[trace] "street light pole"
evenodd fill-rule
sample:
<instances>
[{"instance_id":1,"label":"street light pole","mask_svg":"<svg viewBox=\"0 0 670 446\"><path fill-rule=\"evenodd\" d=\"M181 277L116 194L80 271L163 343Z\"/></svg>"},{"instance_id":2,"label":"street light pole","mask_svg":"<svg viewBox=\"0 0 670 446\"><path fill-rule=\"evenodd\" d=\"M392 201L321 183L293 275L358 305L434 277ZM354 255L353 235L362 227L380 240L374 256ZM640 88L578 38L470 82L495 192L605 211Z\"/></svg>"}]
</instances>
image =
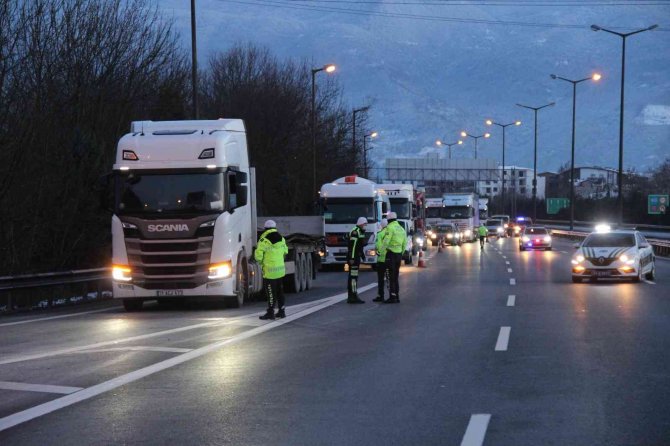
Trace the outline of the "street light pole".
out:
<instances>
[{"instance_id":1,"label":"street light pole","mask_svg":"<svg viewBox=\"0 0 670 446\"><path fill-rule=\"evenodd\" d=\"M487 125L494 125L498 126L502 128L502 206L501 204L502 211L503 215L505 211L505 173L505 156L506 128L512 125L518 126L521 125L521 121L518 120L507 124L501 124L494 121L490 119L485 121Z\"/></svg>"},{"instance_id":2,"label":"street light pole","mask_svg":"<svg viewBox=\"0 0 670 446\"><path fill-rule=\"evenodd\" d=\"M316 115L315 106L316 98L316 74L322 71L329 73L334 72L336 68L334 64L329 64L322 67L311 69L311 125L312 141L313 175L312 191L316 191Z\"/></svg>"},{"instance_id":3,"label":"street light pole","mask_svg":"<svg viewBox=\"0 0 670 446\"><path fill-rule=\"evenodd\" d=\"M368 111L370 107L368 106L363 106L365 107L358 108L353 110L352 134L352 156L354 156L355 157L356 153L356 114L360 112L364 112ZM354 159L354 165L356 164L355 162L355 158Z\"/></svg>"},{"instance_id":4,"label":"street light pole","mask_svg":"<svg viewBox=\"0 0 670 446\"><path fill-rule=\"evenodd\" d=\"M462 145L464 141L460 140L456 141L458 142L450 143L444 143L440 140L436 140L436 145L440 146L444 145L448 146L448 156L450 160L452 158L452 154L451 150L452 146L457 145Z\"/></svg>"},{"instance_id":5,"label":"street light pole","mask_svg":"<svg viewBox=\"0 0 670 446\"><path fill-rule=\"evenodd\" d=\"M192 48L192 91L193 113L194 119L199 119L198 90L197 46L196 41L196 15L195 0L191 0L191 26Z\"/></svg>"},{"instance_id":6,"label":"street light pole","mask_svg":"<svg viewBox=\"0 0 670 446\"><path fill-rule=\"evenodd\" d=\"M618 178L617 213L618 224L621 224L623 219L623 155L624 143L623 139L624 131L624 97L625 73L626 38L636 34L655 29L659 25L653 25L649 27L631 32L627 33L621 33L603 28L597 25L592 25L591 28L594 31L603 31L618 36L622 38L622 51L621 74L620 100L619 153Z\"/></svg>"},{"instance_id":7,"label":"street light pole","mask_svg":"<svg viewBox=\"0 0 670 446\"><path fill-rule=\"evenodd\" d=\"M478 139L482 138L482 137L486 138L490 138L490 133L483 133L485 134L475 136L470 134L465 131L461 131L460 136L464 138L467 137L473 138L475 141L475 146L474 159L477 159L477 153Z\"/></svg>"},{"instance_id":8,"label":"street light pole","mask_svg":"<svg viewBox=\"0 0 670 446\"><path fill-rule=\"evenodd\" d=\"M532 183L532 192L533 214L533 221L536 221L537 217L537 151L538 129L538 123L537 119L538 111L547 107L555 105L552 101L551 103L546 104L539 107L534 107L521 104L517 103L516 105L523 108L529 109L534 111L534 173Z\"/></svg>"},{"instance_id":9,"label":"street light pole","mask_svg":"<svg viewBox=\"0 0 670 446\"><path fill-rule=\"evenodd\" d=\"M572 128L571 151L571 161L570 184L570 230L574 230L574 163L575 141L575 129L576 107L576 86L580 83L589 80L597 81L601 79L601 74L596 73L589 77L578 80L572 80L551 74L551 79L559 79L573 84L573 96L572 119Z\"/></svg>"},{"instance_id":10,"label":"street light pole","mask_svg":"<svg viewBox=\"0 0 670 446\"><path fill-rule=\"evenodd\" d=\"M364 176L367 180L368 176L368 170L367 155L366 142L367 138L375 138L379 135L378 134L377 132L372 132L364 135L363 141L363 145L364 167Z\"/></svg>"}]
</instances>

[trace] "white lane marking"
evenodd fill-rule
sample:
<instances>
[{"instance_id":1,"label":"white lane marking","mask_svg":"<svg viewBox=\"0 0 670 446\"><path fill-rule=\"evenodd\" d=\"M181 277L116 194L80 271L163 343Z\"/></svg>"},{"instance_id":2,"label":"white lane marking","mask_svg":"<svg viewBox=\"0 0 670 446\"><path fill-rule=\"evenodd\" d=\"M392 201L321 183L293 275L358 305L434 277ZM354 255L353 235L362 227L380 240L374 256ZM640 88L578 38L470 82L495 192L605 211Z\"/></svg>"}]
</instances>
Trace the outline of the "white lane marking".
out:
<instances>
[{"instance_id":1,"label":"white lane marking","mask_svg":"<svg viewBox=\"0 0 670 446\"><path fill-rule=\"evenodd\" d=\"M507 265L510 265L510 262L509 261L505 261L506 266Z\"/></svg>"},{"instance_id":2,"label":"white lane marking","mask_svg":"<svg viewBox=\"0 0 670 446\"><path fill-rule=\"evenodd\" d=\"M503 254L503 258L507 259L506 258L508 257L504 255Z\"/></svg>"},{"instance_id":3,"label":"white lane marking","mask_svg":"<svg viewBox=\"0 0 670 446\"><path fill-rule=\"evenodd\" d=\"M507 269L508 273L512 273L512 269L510 268Z\"/></svg>"},{"instance_id":4,"label":"white lane marking","mask_svg":"<svg viewBox=\"0 0 670 446\"><path fill-rule=\"evenodd\" d=\"M169 347L147 346L127 346L125 347L117 347L102 349L96 349L86 350L75 352L80 354L95 353L103 352L122 351L152 351L157 352L180 353L185 353L193 350L194 349L180 348Z\"/></svg>"},{"instance_id":5,"label":"white lane marking","mask_svg":"<svg viewBox=\"0 0 670 446\"><path fill-rule=\"evenodd\" d=\"M112 307L110 308L81 312L55 316L47 317L25 320L14 322L4 323L0 324L0 327L17 325L50 320L65 318L83 315L90 314L105 312L113 310L117 310L121 307Z\"/></svg>"},{"instance_id":6,"label":"white lane marking","mask_svg":"<svg viewBox=\"0 0 670 446\"><path fill-rule=\"evenodd\" d=\"M494 351L507 351L509 340L511 329L511 327L501 327Z\"/></svg>"},{"instance_id":7,"label":"white lane marking","mask_svg":"<svg viewBox=\"0 0 670 446\"><path fill-rule=\"evenodd\" d=\"M508 297L507 306L515 306L515 295L509 295Z\"/></svg>"},{"instance_id":8,"label":"white lane marking","mask_svg":"<svg viewBox=\"0 0 670 446\"><path fill-rule=\"evenodd\" d=\"M510 285L516 285L516 281L515 278L510 278Z\"/></svg>"},{"instance_id":9,"label":"white lane marking","mask_svg":"<svg viewBox=\"0 0 670 446\"><path fill-rule=\"evenodd\" d=\"M647 279L643 279L643 281L647 283L652 285L656 285L657 284L653 281Z\"/></svg>"},{"instance_id":10,"label":"white lane marking","mask_svg":"<svg viewBox=\"0 0 670 446\"><path fill-rule=\"evenodd\" d=\"M483 445L487 429L491 416L490 414L473 414L471 417L460 446L479 446Z\"/></svg>"},{"instance_id":11,"label":"white lane marking","mask_svg":"<svg viewBox=\"0 0 670 446\"><path fill-rule=\"evenodd\" d=\"M26 391L47 393L70 394L84 389L80 387L75 387L52 385L33 384L13 382L0 381L0 389L7 390Z\"/></svg>"},{"instance_id":12,"label":"white lane marking","mask_svg":"<svg viewBox=\"0 0 670 446\"><path fill-rule=\"evenodd\" d=\"M559 251L564 254L568 254L568 252L566 251Z\"/></svg>"},{"instance_id":13,"label":"white lane marking","mask_svg":"<svg viewBox=\"0 0 670 446\"><path fill-rule=\"evenodd\" d=\"M260 327L254 328L227 339L212 343L191 351L117 377L107 381L22 411L0 418L0 431L4 430L63 408L91 398L119 387L213 352L231 344L237 343L276 328L293 321L299 319L343 301L347 296L347 292L322 299L320 305L316 305L308 309L294 313L291 312L291 307L287 307L287 317L269 322ZM378 286L374 283L358 288L359 294Z\"/></svg>"}]
</instances>

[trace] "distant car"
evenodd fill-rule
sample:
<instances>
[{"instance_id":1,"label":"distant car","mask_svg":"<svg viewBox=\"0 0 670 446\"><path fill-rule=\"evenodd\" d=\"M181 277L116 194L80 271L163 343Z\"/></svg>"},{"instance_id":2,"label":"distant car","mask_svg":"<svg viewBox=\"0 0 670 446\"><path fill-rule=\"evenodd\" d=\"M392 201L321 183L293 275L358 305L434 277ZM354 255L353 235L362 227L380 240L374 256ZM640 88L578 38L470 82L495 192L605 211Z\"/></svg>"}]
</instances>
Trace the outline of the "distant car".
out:
<instances>
[{"instance_id":1,"label":"distant car","mask_svg":"<svg viewBox=\"0 0 670 446\"><path fill-rule=\"evenodd\" d=\"M644 278L652 280L656 277L655 257L652 247L640 232L632 230L616 230L612 231L594 232L588 235L582 243L576 245L577 250L572 258L572 282L580 282L585 278L595 281L602 278L630 279L634 282L638 282Z\"/></svg>"},{"instance_id":2,"label":"distant car","mask_svg":"<svg viewBox=\"0 0 670 446\"><path fill-rule=\"evenodd\" d=\"M436 231L438 235L438 239L444 244L448 244L454 246L460 246L463 242L464 235L459 231L457 226L453 224L442 224L436 226Z\"/></svg>"},{"instance_id":3,"label":"distant car","mask_svg":"<svg viewBox=\"0 0 670 446\"><path fill-rule=\"evenodd\" d=\"M494 215L489 218L493 219L497 219L502 220L504 231L504 236L512 236L513 232L513 229L510 223L511 223L511 219L509 215L501 214L497 214L499 215Z\"/></svg>"},{"instance_id":4,"label":"distant car","mask_svg":"<svg viewBox=\"0 0 670 446\"><path fill-rule=\"evenodd\" d=\"M413 247L415 254L418 253L418 249L425 251L427 250L427 243L426 237L423 231L419 230L418 230L414 232L413 243Z\"/></svg>"},{"instance_id":5,"label":"distant car","mask_svg":"<svg viewBox=\"0 0 670 446\"><path fill-rule=\"evenodd\" d=\"M519 250L522 251L534 249L542 249L552 251L552 238L549 230L544 227L538 226L527 226L520 235L519 244Z\"/></svg>"},{"instance_id":6,"label":"distant car","mask_svg":"<svg viewBox=\"0 0 670 446\"><path fill-rule=\"evenodd\" d=\"M503 220L499 219L490 218L486 220L485 225L488 231L488 237L494 236L498 238L500 237L504 237L505 233Z\"/></svg>"},{"instance_id":7,"label":"distant car","mask_svg":"<svg viewBox=\"0 0 670 446\"><path fill-rule=\"evenodd\" d=\"M532 226L533 222L531 218L527 217L521 217L516 218L512 225L512 234L516 237L520 237L524 229L528 226Z\"/></svg>"}]
</instances>

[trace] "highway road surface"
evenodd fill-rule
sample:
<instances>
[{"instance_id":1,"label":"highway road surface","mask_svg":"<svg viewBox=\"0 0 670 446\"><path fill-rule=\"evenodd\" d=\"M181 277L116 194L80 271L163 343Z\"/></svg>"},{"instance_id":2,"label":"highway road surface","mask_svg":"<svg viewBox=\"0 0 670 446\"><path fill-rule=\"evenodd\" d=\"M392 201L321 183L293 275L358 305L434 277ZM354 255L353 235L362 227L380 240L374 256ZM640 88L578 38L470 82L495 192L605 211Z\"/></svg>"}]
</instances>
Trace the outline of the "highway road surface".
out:
<instances>
[{"instance_id":1,"label":"highway road surface","mask_svg":"<svg viewBox=\"0 0 670 446\"><path fill-rule=\"evenodd\" d=\"M313 291L288 297L287 319L266 322L258 319L265 306L260 301L235 310L209 304L167 307L149 303L142 312L128 313L111 304L0 319L0 445L350 445L670 445L670 261L658 259L656 282L573 284L570 277L571 242L556 240L553 252L518 252L516 238L489 243L482 252L475 243L428 253L427 268L402 267L400 305L372 304L376 292L375 273L363 272L360 286L366 305L345 304L346 273L321 273Z\"/></svg>"}]
</instances>

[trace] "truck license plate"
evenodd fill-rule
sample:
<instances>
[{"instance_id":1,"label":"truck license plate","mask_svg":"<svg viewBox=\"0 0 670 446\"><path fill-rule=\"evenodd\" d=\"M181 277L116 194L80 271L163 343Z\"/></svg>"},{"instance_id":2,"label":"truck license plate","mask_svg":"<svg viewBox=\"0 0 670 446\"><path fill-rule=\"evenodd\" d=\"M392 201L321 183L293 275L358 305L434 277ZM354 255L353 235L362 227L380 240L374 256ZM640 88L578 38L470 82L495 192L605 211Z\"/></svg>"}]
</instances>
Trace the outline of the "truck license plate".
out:
<instances>
[{"instance_id":1,"label":"truck license plate","mask_svg":"<svg viewBox=\"0 0 670 446\"><path fill-rule=\"evenodd\" d=\"M158 297L175 296L183 296L183 290L157 290L156 292Z\"/></svg>"}]
</instances>

